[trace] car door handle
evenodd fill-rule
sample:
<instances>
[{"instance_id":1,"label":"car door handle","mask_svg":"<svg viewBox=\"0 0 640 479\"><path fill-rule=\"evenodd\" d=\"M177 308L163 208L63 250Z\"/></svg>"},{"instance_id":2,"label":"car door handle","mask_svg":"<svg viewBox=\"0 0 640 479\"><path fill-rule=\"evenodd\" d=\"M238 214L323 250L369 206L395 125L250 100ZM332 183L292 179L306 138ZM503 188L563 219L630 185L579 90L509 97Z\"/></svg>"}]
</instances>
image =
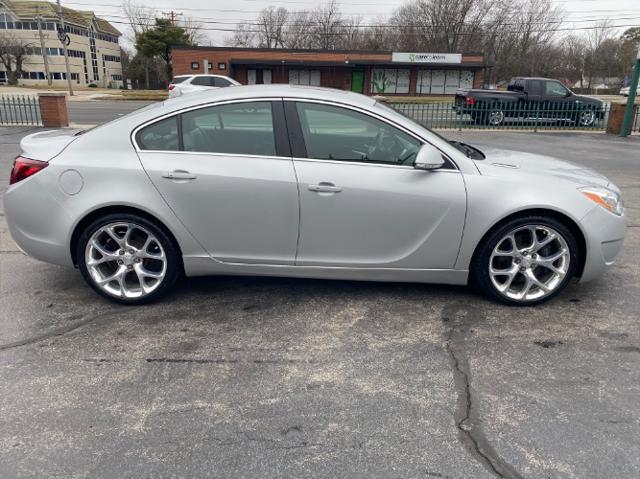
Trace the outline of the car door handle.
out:
<instances>
[{"instance_id":1,"label":"car door handle","mask_svg":"<svg viewBox=\"0 0 640 479\"><path fill-rule=\"evenodd\" d=\"M342 187L336 186L333 183L323 182L320 183L315 185L308 185L308 190L315 192L326 193L337 193L342 191Z\"/></svg>"},{"instance_id":2,"label":"car door handle","mask_svg":"<svg viewBox=\"0 0 640 479\"><path fill-rule=\"evenodd\" d=\"M175 180L192 180L197 178L197 176L185 170L173 170L175 171L164 173L162 176L163 178Z\"/></svg>"}]
</instances>

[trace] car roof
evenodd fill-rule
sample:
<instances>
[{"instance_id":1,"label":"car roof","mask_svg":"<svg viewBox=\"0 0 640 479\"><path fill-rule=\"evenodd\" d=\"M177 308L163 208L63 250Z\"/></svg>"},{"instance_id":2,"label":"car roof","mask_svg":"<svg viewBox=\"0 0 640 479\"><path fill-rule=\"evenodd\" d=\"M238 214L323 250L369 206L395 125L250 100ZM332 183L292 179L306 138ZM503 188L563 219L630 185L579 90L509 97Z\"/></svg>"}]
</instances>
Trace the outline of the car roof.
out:
<instances>
[{"instance_id":1,"label":"car roof","mask_svg":"<svg viewBox=\"0 0 640 479\"><path fill-rule=\"evenodd\" d=\"M187 75L178 75L173 78L182 77L215 77L230 78L224 75L212 74L189 74Z\"/></svg>"},{"instance_id":2,"label":"car roof","mask_svg":"<svg viewBox=\"0 0 640 479\"><path fill-rule=\"evenodd\" d=\"M333 101L367 108L371 108L376 102L373 98L348 91L323 87L276 84L264 85L235 86L231 88L225 88L206 90L166 100L164 103L165 113L212 102L234 100L269 98L295 98Z\"/></svg>"}]
</instances>

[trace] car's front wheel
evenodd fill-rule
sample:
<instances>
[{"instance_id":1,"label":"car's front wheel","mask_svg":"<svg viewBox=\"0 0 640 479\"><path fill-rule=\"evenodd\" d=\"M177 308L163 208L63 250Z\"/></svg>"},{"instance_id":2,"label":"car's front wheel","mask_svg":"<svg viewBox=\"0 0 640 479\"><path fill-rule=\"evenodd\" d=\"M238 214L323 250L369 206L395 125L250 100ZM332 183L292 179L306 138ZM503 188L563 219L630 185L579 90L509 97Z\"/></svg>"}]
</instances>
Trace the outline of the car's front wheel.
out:
<instances>
[{"instance_id":1,"label":"car's front wheel","mask_svg":"<svg viewBox=\"0 0 640 479\"><path fill-rule=\"evenodd\" d=\"M114 301L125 304L140 304L152 301L167 293L175 283L180 275L181 267L179 251L174 242L165 231L153 222L140 216L129 214L112 214L99 219L85 228L80 237L76 250L78 266L84 278L91 287L102 295Z\"/></svg>"},{"instance_id":2,"label":"car's front wheel","mask_svg":"<svg viewBox=\"0 0 640 479\"><path fill-rule=\"evenodd\" d=\"M512 220L492 231L479 247L472 266L472 276L483 291L492 297L504 303L514 305L534 305L548 300L560 293L567 285L575 273L578 263L578 247L575 237L565 225L555 219L535 216L531 216Z\"/></svg>"}]
</instances>

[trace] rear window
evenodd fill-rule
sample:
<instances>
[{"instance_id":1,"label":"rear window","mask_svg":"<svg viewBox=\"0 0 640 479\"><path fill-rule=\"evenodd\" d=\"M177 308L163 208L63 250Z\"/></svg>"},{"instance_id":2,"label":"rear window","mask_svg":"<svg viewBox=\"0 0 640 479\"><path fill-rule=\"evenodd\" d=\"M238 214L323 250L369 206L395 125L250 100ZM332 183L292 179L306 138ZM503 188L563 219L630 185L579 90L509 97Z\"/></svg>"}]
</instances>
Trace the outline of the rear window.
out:
<instances>
[{"instance_id":1,"label":"rear window","mask_svg":"<svg viewBox=\"0 0 640 479\"><path fill-rule=\"evenodd\" d=\"M180 147L178 133L177 115L169 118L159 121L139 131L136 136L137 142L141 149L145 150L168 151L179 151Z\"/></svg>"},{"instance_id":2,"label":"rear window","mask_svg":"<svg viewBox=\"0 0 640 479\"><path fill-rule=\"evenodd\" d=\"M183 82L189 78L189 76L180 76L173 78L173 79L171 83L175 85Z\"/></svg>"}]
</instances>

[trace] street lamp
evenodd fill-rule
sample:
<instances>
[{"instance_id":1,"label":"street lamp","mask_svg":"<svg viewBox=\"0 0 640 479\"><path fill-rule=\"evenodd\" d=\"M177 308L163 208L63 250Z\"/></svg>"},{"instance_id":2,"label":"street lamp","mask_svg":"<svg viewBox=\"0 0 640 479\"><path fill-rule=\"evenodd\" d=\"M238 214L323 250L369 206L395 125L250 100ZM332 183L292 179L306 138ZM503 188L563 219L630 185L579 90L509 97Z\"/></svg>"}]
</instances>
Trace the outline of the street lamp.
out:
<instances>
[{"instance_id":1,"label":"street lamp","mask_svg":"<svg viewBox=\"0 0 640 479\"><path fill-rule=\"evenodd\" d=\"M71 96L73 96L73 91L70 70L67 47L67 43L69 42L69 38L66 32L65 27L64 19L62 10L61 1L57 0L58 13L60 22L60 29L58 33L59 38L62 43L66 69L66 75L68 84L69 94Z\"/></svg>"}]
</instances>

